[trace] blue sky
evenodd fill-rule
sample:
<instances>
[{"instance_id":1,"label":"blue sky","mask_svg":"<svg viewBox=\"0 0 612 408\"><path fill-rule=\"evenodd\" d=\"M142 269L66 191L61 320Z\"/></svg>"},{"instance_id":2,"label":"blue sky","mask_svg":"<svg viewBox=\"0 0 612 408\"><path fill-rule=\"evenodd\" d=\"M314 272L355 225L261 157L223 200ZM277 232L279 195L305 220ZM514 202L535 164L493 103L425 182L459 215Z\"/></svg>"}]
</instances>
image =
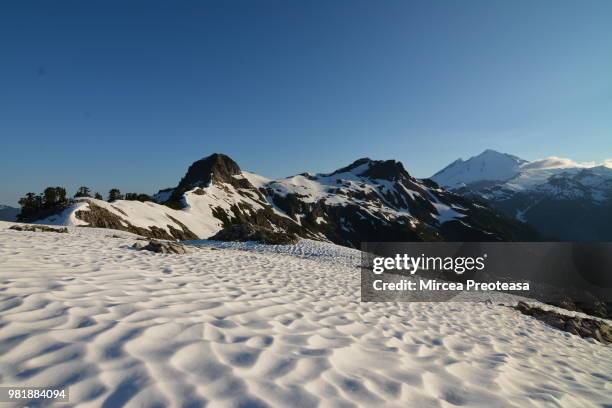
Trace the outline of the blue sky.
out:
<instances>
[{"instance_id":1,"label":"blue sky","mask_svg":"<svg viewBox=\"0 0 612 408\"><path fill-rule=\"evenodd\" d=\"M245 169L274 178L306 171L331 171L361 157L401 160L413 175L426 178L458 157L467 158L489 147L530 159L556 155L580 161L601 161L612 156L612 1L496 1L263 1L30 1L0 2L0 203L13 204L27 191L40 191L47 185L64 185L72 192L80 184L105 193L115 185L123 191L151 192L176 184L190 163L215 151L231 155Z\"/></svg>"}]
</instances>

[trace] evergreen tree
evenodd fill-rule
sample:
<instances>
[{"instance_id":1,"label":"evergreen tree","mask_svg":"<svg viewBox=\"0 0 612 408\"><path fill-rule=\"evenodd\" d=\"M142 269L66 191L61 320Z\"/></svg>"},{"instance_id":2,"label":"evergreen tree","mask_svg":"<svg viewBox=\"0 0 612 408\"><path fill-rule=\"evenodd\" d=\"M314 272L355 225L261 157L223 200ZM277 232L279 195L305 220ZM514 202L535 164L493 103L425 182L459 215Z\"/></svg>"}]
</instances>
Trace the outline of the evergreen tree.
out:
<instances>
[{"instance_id":1,"label":"evergreen tree","mask_svg":"<svg viewBox=\"0 0 612 408\"><path fill-rule=\"evenodd\" d=\"M46 207L50 207L56 204L58 201L57 191L55 187L48 187L44 190L43 194L44 198L44 206Z\"/></svg>"},{"instance_id":2,"label":"evergreen tree","mask_svg":"<svg viewBox=\"0 0 612 408\"><path fill-rule=\"evenodd\" d=\"M41 208L37 207L36 193L29 192L23 197L19 201L21 208L21 212L18 217L18 220L23 220L36 212Z\"/></svg>"},{"instance_id":3,"label":"evergreen tree","mask_svg":"<svg viewBox=\"0 0 612 408\"><path fill-rule=\"evenodd\" d=\"M57 199L57 203L62 205L66 205L68 203L66 189L62 187L57 186L56 188L55 186L55 192Z\"/></svg>"},{"instance_id":4,"label":"evergreen tree","mask_svg":"<svg viewBox=\"0 0 612 408\"><path fill-rule=\"evenodd\" d=\"M121 200L124 198L119 189L115 188L114 188L110 190L108 196L108 200L109 202L113 202L117 200Z\"/></svg>"},{"instance_id":5,"label":"evergreen tree","mask_svg":"<svg viewBox=\"0 0 612 408\"><path fill-rule=\"evenodd\" d=\"M80 186L74 196L75 198L84 197L91 197L91 192L89 188L85 186Z\"/></svg>"},{"instance_id":6,"label":"evergreen tree","mask_svg":"<svg viewBox=\"0 0 612 408\"><path fill-rule=\"evenodd\" d=\"M94 199L103 200L103 196L98 192L96 192L94 197L96 198Z\"/></svg>"},{"instance_id":7,"label":"evergreen tree","mask_svg":"<svg viewBox=\"0 0 612 408\"><path fill-rule=\"evenodd\" d=\"M18 220L28 222L40 218L44 218L55 211L63 209L69 203L66 197L66 190L61 187L47 187L42 194L28 193L18 201L21 207L21 211L18 216Z\"/></svg>"}]
</instances>

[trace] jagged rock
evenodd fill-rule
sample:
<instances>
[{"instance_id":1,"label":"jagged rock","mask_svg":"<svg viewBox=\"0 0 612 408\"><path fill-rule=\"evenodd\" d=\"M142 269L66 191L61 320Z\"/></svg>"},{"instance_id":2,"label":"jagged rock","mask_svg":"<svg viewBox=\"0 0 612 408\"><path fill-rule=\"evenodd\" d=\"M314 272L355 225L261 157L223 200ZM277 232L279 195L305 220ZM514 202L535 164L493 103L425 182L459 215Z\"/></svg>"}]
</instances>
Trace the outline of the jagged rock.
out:
<instances>
[{"instance_id":1,"label":"jagged rock","mask_svg":"<svg viewBox=\"0 0 612 408\"><path fill-rule=\"evenodd\" d=\"M14 230L20 231L39 232L49 232L64 233L68 233L68 229L64 227L60 228L55 228L43 225L14 225L8 228Z\"/></svg>"},{"instance_id":2,"label":"jagged rock","mask_svg":"<svg viewBox=\"0 0 612 408\"><path fill-rule=\"evenodd\" d=\"M288 233L272 231L272 230L248 224L236 224L223 229L208 239L223 241L254 241L278 245L297 243L298 239L296 235Z\"/></svg>"},{"instance_id":3,"label":"jagged rock","mask_svg":"<svg viewBox=\"0 0 612 408\"><path fill-rule=\"evenodd\" d=\"M605 322L600 320L577 317L565 315L554 311L546 310L533 306L531 306L524 302L519 302L515 309L524 314L535 318L553 327L585 338L593 338L600 342L607 344L612 343L612 326Z\"/></svg>"},{"instance_id":4,"label":"jagged rock","mask_svg":"<svg viewBox=\"0 0 612 408\"><path fill-rule=\"evenodd\" d=\"M156 253L169 254L184 254L188 253L187 248L183 245L178 243L165 241L161 241L151 240L147 245L143 245L139 243L136 243L132 246L134 249L151 251Z\"/></svg>"},{"instance_id":5,"label":"jagged rock","mask_svg":"<svg viewBox=\"0 0 612 408\"><path fill-rule=\"evenodd\" d=\"M177 187L172 190L171 200L179 200L181 195L187 191L197 187L205 187L213 183L225 183L233 186L237 188L244 188L256 190L246 179L233 177L241 174L241 170L237 163L227 156L223 154L216 153L193 163L188 169L184 177L182 178Z\"/></svg>"}]
</instances>

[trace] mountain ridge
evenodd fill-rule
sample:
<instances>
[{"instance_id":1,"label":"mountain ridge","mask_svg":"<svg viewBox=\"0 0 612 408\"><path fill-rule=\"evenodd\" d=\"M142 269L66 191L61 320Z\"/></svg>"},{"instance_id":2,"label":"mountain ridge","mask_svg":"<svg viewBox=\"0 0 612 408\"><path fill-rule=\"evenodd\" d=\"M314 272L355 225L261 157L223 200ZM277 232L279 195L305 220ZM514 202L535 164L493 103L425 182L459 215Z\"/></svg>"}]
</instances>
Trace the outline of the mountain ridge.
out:
<instances>
[{"instance_id":1,"label":"mountain ridge","mask_svg":"<svg viewBox=\"0 0 612 408\"><path fill-rule=\"evenodd\" d=\"M15 221L18 214L19 214L20 210L20 209L6 205L0 204L0 221Z\"/></svg>"},{"instance_id":2,"label":"mountain ridge","mask_svg":"<svg viewBox=\"0 0 612 408\"><path fill-rule=\"evenodd\" d=\"M229 156L216 153L192 163L175 188L161 190L155 197L156 203L118 200L111 203L84 197L62 213L39 221L45 223L84 225L123 229L160 238L175 239L209 238L225 228L240 224L306 238L331 242L354 247L365 241L435 241L440 240L473 241L535 240L540 237L534 231L520 222L503 217L492 210L439 187L434 181L413 178L399 161L363 158L330 173L303 173L282 179L272 180L242 170Z\"/></svg>"}]
</instances>

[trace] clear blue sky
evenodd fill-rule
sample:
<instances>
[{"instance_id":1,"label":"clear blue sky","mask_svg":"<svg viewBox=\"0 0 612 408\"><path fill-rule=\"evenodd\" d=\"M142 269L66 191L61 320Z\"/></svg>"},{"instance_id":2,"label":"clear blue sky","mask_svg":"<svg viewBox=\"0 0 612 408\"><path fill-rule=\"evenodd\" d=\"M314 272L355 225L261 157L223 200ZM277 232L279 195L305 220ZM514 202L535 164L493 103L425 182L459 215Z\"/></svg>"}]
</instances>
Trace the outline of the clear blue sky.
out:
<instances>
[{"instance_id":1,"label":"clear blue sky","mask_svg":"<svg viewBox=\"0 0 612 408\"><path fill-rule=\"evenodd\" d=\"M413 175L426 178L458 157L469 157L489 147L530 159L554 155L585 161L612 158L612 1L475 0L465 1L265 1L24 1L0 2L0 203L13 204L27 191L41 191L46 185L64 185L72 192L80 184L105 193L114 185L125 191L151 192L176 184L190 163L215 151L231 155L245 169L274 178L306 171L330 171L363 156L399 159Z\"/></svg>"}]
</instances>

